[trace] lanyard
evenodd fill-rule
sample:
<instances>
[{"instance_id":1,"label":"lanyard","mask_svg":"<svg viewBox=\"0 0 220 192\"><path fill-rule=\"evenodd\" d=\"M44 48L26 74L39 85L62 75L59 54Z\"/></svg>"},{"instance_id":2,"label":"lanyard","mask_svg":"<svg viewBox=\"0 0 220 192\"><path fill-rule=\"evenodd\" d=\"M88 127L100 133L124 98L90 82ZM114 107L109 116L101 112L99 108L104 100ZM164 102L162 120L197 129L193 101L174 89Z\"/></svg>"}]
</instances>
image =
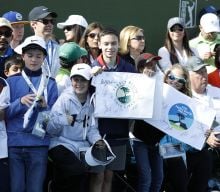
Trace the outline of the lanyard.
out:
<instances>
[{"instance_id":1,"label":"lanyard","mask_svg":"<svg viewBox=\"0 0 220 192\"><path fill-rule=\"evenodd\" d=\"M28 77L24 71L22 71L22 75L26 82L30 88L36 95L37 98L39 98L43 93L44 92L46 103L47 101L47 90L46 88L49 78L45 78L47 77L43 74L42 73L40 83L37 91L33 84Z\"/></svg>"},{"instance_id":2,"label":"lanyard","mask_svg":"<svg viewBox=\"0 0 220 192\"><path fill-rule=\"evenodd\" d=\"M52 68L52 64L53 52L54 48L53 43L50 39L46 45L46 47L48 54L46 58L47 61L50 69Z\"/></svg>"}]
</instances>

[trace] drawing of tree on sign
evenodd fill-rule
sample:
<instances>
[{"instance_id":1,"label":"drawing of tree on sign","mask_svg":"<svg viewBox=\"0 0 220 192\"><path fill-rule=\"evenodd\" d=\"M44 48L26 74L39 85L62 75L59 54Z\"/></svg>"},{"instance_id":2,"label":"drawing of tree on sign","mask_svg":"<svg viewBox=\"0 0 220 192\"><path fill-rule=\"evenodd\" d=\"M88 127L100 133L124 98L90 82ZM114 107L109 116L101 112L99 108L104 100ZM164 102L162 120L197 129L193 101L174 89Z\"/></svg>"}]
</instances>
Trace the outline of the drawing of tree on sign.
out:
<instances>
[{"instance_id":1,"label":"drawing of tree on sign","mask_svg":"<svg viewBox=\"0 0 220 192\"><path fill-rule=\"evenodd\" d=\"M183 114L179 113L178 113L175 115L179 118L178 119L177 121L173 120L169 120L172 122L178 126L179 126L184 129L186 130L187 128L186 124L182 121L186 118L185 117Z\"/></svg>"},{"instance_id":2,"label":"drawing of tree on sign","mask_svg":"<svg viewBox=\"0 0 220 192\"><path fill-rule=\"evenodd\" d=\"M170 126L178 130L186 130L192 125L194 117L193 116L192 110L189 107L184 104L179 103L174 105L170 108L168 115L169 117Z\"/></svg>"},{"instance_id":3,"label":"drawing of tree on sign","mask_svg":"<svg viewBox=\"0 0 220 192\"><path fill-rule=\"evenodd\" d=\"M131 99L130 90L128 87L121 86L123 87L119 87L116 93L116 95L118 99L120 102L125 104L130 102Z\"/></svg>"}]
</instances>

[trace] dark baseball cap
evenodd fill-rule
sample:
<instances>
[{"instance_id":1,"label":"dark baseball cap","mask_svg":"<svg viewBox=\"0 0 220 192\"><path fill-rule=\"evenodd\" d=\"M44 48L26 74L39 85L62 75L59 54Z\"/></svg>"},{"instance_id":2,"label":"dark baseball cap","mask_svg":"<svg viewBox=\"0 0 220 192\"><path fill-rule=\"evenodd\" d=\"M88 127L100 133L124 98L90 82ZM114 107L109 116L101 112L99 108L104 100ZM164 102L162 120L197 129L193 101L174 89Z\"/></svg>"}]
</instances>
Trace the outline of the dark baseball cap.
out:
<instances>
[{"instance_id":1,"label":"dark baseball cap","mask_svg":"<svg viewBox=\"0 0 220 192\"><path fill-rule=\"evenodd\" d=\"M189 58L186 64L186 67L188 71L193 71L195 72L208 65L209 64L204 63L204 61L198 57L194 56L193 56Z\"/></svg>"},{"instance_id":2,"label":"dark baseball cap","mask_svg":"<svg viewBox=\"0 0 220 192\"><path fill-rule=\"evenodd\" d=\"M37 6L39 7L34 7L29 13L29 21L32 21L45 18L46 17L49 15L50 15L55 18L57 17L57 13L54 12L49 10L47 7L43 6Z\"/></svg>"}]
</instances>

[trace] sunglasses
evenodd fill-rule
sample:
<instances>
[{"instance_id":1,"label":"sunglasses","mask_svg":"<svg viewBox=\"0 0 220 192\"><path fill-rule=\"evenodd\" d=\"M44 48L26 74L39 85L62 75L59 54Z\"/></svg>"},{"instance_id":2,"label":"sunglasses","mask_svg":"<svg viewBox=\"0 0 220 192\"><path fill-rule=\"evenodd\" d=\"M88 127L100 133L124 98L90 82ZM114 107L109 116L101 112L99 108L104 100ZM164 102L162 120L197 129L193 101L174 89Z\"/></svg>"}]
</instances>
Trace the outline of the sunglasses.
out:
<instances>
[{"instance_id":1,"label":"sunglasses","mask_svg":"<svg viewBox=\"0 0 220 192\"><path fill-rule=\"evenodd\" d=\"M96 37L97 36L98 38L98 33L91 33L87 35L89 36L88 37L92 38L92 39Z\"/></svg>"},{"instance_id":2,"label":"sunglasses","mask_svg":"<svg viewBox=\"0 0 220 192\"><path fill-rule=\"evenodd\" d=\"M184 31L184 28L180 27L173 27L169 30L172 32L176 32L177 31L181 32Z\"/></svg>"},{"instance_id":3,"label":"sunglasses","mask_svg":"<svg viewBox=\"0 0 220 192\"><path fill-rule=\"evenodd\" d=\"M12 31L10 30L6 30L8 31L0 31L0 36L4 36L4 37L8 38L12 36Z\"/></svg>"},{"instance_id":4,"label":"sunglasses","mask_svg":"<svg viewBox=\"0 0 220 192\"><path fill-rule=\"evenodd\" d=\"M169 74L168 77L168 79L172 81L176 81L181 84L185 84L186 82L187 81L183 78L180 78L173 75L174 74Z\"/></svg>"},{"instance_id":5,"label":"sunglasses","mask_svg":"<svg viewBox=\"0 0 220 192\"><path fill-rule=\"evenodd\" d=\"M56 22L56 20L54 19L41 19L36 21L43 23L44 25L48 25L50 23L54 25Z\"/></svg>"},{"instance_id":6,"label":"sunglasses","mask_svg":"<svg viewBox=\"0 0 220 192\"><path fill-rule=\"evenodd\" d=\"M63 28L63 31L68 30L66 31L71 31L73 28L73 26L67 26Z\"/></svg>"},{"instance_id":7,"label":"sunglasses","mask_svg":"<svg viewBox=\"0 0 220 192\"><path fill-rule=\"evenodd\" d=\"M145 40L145 37L140 35L133 38L130 39L132 40L139 40L137 41Z\"/></svg>"}]
</instances>

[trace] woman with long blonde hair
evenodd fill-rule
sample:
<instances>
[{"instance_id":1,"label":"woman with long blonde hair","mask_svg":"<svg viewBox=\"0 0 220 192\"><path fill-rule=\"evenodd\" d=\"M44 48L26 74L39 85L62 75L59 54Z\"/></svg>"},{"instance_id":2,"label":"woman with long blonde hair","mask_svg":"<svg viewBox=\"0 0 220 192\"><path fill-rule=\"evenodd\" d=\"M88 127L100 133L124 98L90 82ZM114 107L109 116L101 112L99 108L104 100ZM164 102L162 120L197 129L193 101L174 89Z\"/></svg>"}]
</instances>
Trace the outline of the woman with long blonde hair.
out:
<instances>
[{"instance_id":1,"label":"woman with long blonde hair","mask_svg":"<svg viewBox=\"0 0 220 192\"><path fill-rule=\"evenodd\" d=\"M123 28L120 33L120 47L119 52L122 58L128 62L134 65L135 65L135 60L140 54L144 52L145 48L145 40L144 31L142 28L135 26L127 26Z\"/></svg>"}]
</instances>

